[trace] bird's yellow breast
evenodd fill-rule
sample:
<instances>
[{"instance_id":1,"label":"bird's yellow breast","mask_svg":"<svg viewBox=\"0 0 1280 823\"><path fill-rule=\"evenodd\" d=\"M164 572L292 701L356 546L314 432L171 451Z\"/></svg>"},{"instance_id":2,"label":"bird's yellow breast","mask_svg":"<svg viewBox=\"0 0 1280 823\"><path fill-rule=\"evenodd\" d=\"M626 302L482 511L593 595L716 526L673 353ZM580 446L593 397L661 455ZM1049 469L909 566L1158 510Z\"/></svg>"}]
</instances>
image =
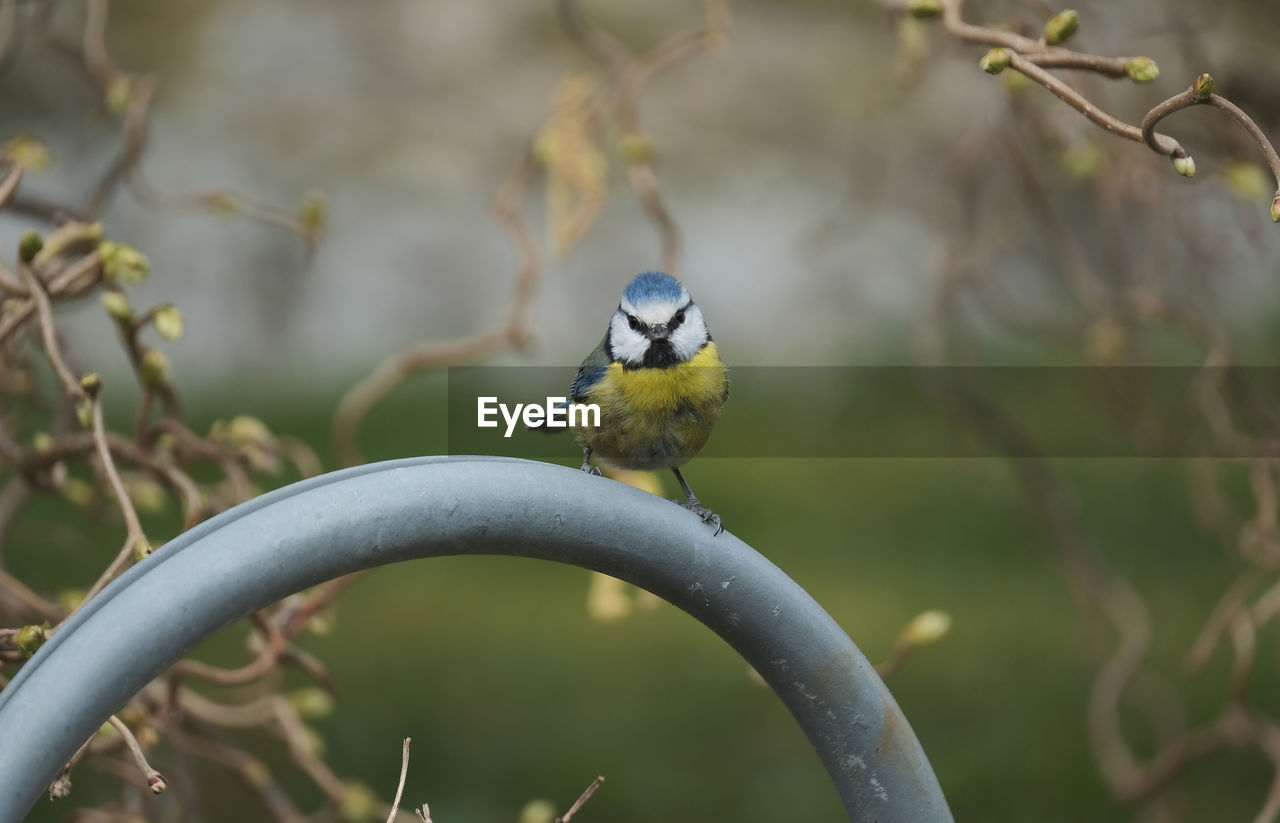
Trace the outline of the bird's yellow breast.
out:
<instances>
[{"instance_id":1,"label":"bird's yellow breast","mask_svg":"<svg viewBox=\"0 0 1280 823\"><path fill-rule=\"evenodd\" d=\"M676 467L688 461L706 443L723 407L727 383L726 369L713 342L709 342L689 361L662 368L626 369L618 362L609 365L604 375L586 392L586 402L600 405L600 426L596 428L575 428L574 433L580 444L590 449L604 461L624 468L647 470Z\"/></svg>"}]
</instances>

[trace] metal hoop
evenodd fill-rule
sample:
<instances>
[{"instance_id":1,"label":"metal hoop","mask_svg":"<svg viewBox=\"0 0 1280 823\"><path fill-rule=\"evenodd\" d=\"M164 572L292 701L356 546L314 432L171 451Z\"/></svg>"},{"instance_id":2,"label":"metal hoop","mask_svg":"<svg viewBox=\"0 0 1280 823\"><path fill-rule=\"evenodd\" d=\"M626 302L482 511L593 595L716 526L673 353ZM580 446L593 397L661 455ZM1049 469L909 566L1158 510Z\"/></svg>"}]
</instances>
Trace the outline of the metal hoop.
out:
<instances>
[{"instance_id":1,"label":"metal hoop","mask_svg":"<svg viewBox=\"0 0 1280 823\"><path fill-rule=\"evenodd\" d=\"M718 536L695 515L643 491L564 467L506 458L431 457L372 464L313 478L256 498L187 531L120 577L69 619L0 692L0 820L20 821L57 775L68 757L118 708L201 641L251 611L310 586L350 572L414 558L463 554L496 554L544 558L602 572L652 591L703 622L736 649L770 684L803 728L832 777L852 821L919 823L952 820L936 778L912 730L879 677L842 629L807 593L773 564L728 532Z\"/></svg>"}]
</instances>

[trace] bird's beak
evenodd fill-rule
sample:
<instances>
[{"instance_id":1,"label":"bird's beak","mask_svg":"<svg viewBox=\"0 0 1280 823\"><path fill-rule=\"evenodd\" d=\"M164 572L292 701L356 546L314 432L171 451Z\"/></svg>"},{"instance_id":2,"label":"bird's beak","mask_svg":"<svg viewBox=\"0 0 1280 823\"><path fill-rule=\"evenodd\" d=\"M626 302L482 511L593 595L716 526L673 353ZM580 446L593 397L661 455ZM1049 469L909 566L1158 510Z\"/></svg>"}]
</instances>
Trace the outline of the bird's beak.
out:
<instances>
[{"instance_id":1,"label":"bird's beak","mask_svg":"<svg viewBox=\"0 0 1280 823\"><path fill-rule=\"evenodd\" d=\"M666 324L658 324L649 326L648 335L651 340L658 341L666 340L670 335L670 330Z\"/></svg>"}]
</instances>

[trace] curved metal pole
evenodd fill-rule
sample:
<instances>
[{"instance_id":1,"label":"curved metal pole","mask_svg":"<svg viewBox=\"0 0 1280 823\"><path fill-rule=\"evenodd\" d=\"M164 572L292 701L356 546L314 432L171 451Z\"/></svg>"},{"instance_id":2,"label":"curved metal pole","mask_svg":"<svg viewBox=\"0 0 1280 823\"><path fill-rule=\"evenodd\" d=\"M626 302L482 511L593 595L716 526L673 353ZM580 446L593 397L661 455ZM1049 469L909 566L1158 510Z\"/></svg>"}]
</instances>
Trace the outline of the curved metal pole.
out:
<instances>
[{"instance_id":1,"label":"curved metal pole","mask_svg":"<svg viewBox=\"0 0 1280 823\"><path fill-rule=\"evenodd\" d=\"M510 458L414 458L364 466L303 481L242 504L186 532L126 573L78 611L21 669L0 695L0 822L21 820L82 742L127 700L204 639L246 614L311 585L351 572L413 558L461 554L498 554L549 559L603 572L643 587L685 610L730 643L769 683L801 725L835 782L851 821L927 823L952 820L936 778L909 725L884 685L851 640L812 598L774 565L728 532L716 537L698 517L653 495L565 467Z\"/></svg>"}]
</instances>

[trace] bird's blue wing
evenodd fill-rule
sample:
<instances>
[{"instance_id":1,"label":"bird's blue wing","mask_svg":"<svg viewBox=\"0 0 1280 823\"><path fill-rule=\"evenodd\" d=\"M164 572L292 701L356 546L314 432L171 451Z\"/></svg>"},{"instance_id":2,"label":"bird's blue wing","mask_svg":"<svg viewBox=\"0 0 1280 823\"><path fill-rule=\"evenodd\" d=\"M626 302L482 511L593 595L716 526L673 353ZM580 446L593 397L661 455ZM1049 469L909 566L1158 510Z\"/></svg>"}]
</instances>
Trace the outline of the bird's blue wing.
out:
<instances>
[{"instance_id":1,"label":"bird's blue wing","mask_svg":"<svg viewBox=\"0 0 1280 823\"><path fill-rule=\"evenodd\" d=\"M582 366L578 371L571 385L570 392L570 398L572 402L580 402L587 399L587 394L591 388L602 379L608 366Z\"/></svg>"},{"instance_id":2,"label":"bird's blue wing","mask_svg":"<svg viewBox=\"0 0 1280 823\"><path fill-rule=\"evenodd\" d=\"M582 363L570 387L570 402L582 402L591 388L603 378L611 361L607 353L608 337L607 335L596 348Z\"/></svg>"}]
</instances>

